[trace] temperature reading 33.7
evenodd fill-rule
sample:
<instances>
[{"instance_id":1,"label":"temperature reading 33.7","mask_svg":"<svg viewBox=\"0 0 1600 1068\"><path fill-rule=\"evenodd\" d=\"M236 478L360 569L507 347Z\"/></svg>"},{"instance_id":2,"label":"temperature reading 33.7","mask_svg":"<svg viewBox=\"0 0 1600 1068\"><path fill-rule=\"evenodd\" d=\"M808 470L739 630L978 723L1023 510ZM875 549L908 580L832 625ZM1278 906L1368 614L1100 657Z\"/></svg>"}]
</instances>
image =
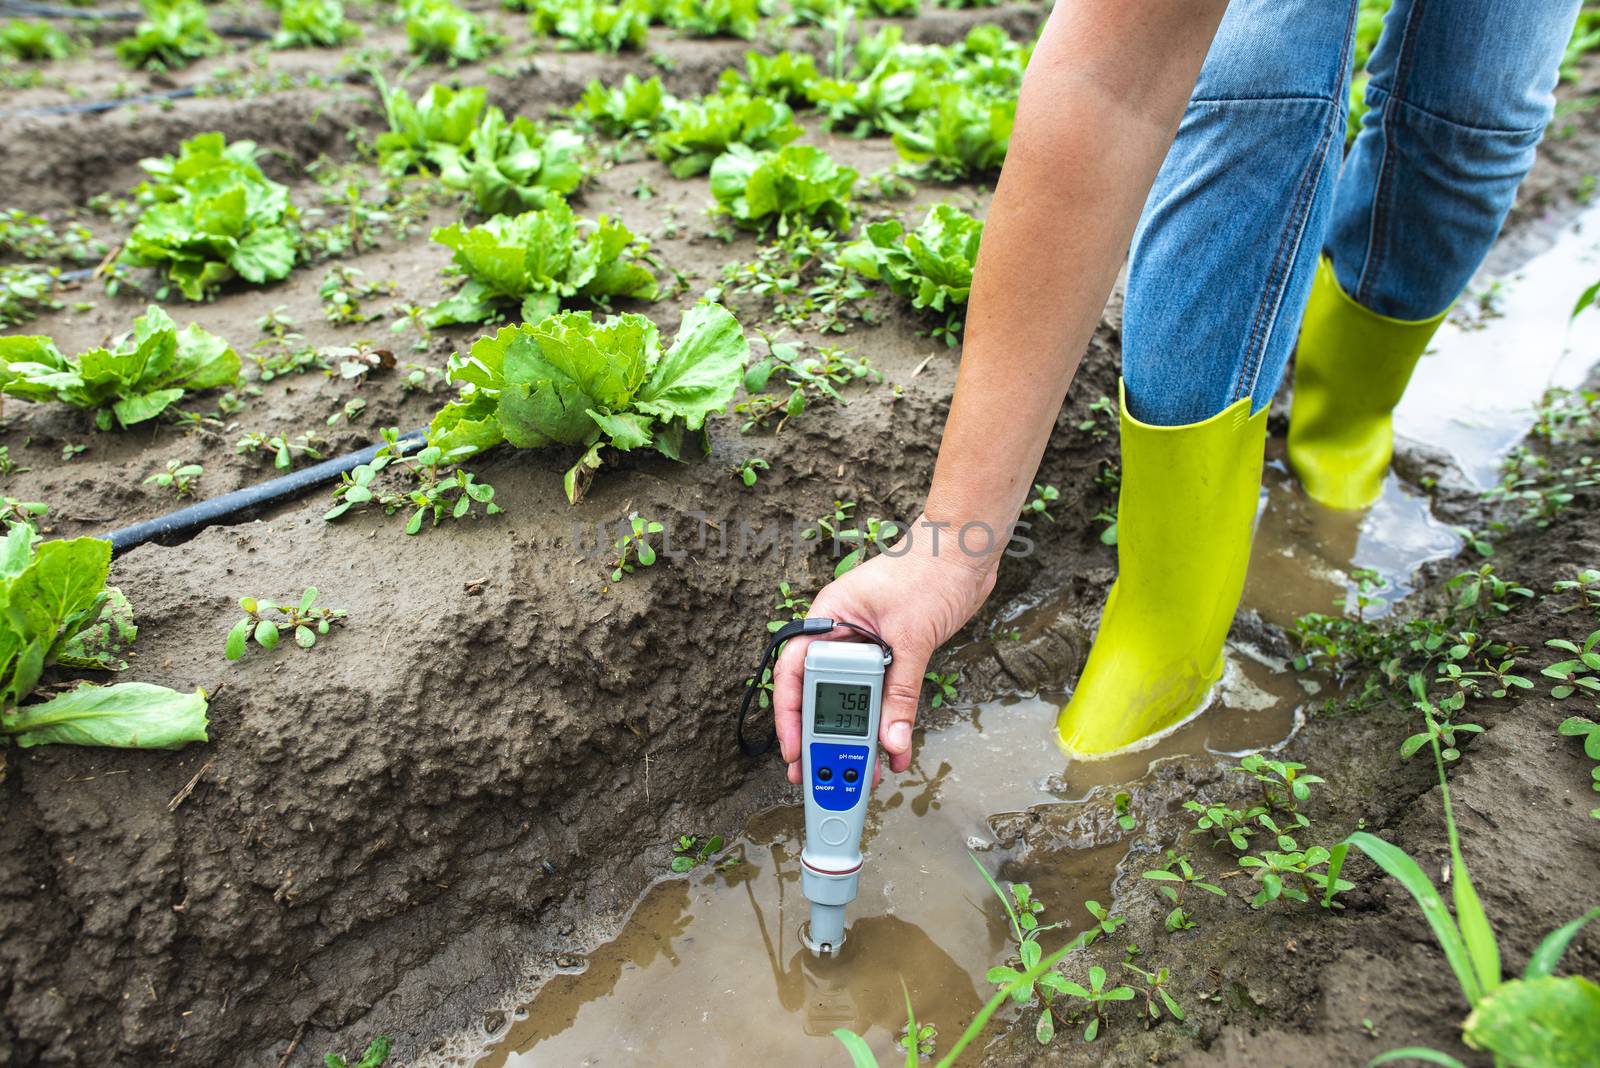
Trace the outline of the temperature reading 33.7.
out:
<instances>
[{"instance_id":1,"label":"temperature reading 33.7","mask_svg":"<svg viewBox=\"0 0 1600 1068\"><path fill-rule=\"evenodd\" d=\"M868 731L872 698L870 686L832 683L819 683L816 688L813 729L815 733L865 737Z\"/></svg>"}]
</instances>

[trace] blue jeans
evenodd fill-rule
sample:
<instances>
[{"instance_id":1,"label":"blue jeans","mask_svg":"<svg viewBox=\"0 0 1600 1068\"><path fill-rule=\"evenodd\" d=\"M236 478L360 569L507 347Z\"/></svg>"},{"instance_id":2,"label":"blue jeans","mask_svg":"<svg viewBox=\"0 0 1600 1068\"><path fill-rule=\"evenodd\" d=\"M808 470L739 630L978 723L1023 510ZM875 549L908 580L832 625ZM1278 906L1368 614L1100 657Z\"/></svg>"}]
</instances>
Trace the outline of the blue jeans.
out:
<instances>
[{"instance_id":1,"label":"blue jeans","mask_svg":"<svg viewBox=\"0 0 1600 1068\"><path fill-rule=\"evenodd\" d=\"M1581 0L1395 0L1368 65L1367 114L1347 156L1344 150L1357 0L1232 0L1203 67L1177 136L1150 194L1133 241L1124 314L1124 372L1131 415L1147 423L1172 426L1198 422L1249 395L1256 411L1270 402L1292 351L1319 255L1329 256L1342 289L1369 310L1398 319L1427 319L1446 309L1464 288L1495 239L1552 113L1559 66Z\"/></svg>"}]
</instances>

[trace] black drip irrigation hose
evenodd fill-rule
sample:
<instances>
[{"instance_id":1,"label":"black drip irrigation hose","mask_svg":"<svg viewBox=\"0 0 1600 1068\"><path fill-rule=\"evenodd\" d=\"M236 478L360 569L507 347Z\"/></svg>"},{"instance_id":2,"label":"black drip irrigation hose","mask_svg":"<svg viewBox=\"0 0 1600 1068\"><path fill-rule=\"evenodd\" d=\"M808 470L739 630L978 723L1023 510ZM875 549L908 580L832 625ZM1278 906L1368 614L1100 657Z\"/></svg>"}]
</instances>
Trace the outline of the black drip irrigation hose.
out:
<instances>
[{"instance_id":1,"label":"black drip irrigation hose","mask_svg":"<svg viewBox=\"0 0 1600 1068\"><path fill-rule=\"evenodd\" d=\"M261 508L289 501L311 489L334 480L358 466L371 461L382 446L381 442L349 454L329 459L299 471L197 503L160 517L113 531L105 537L111 542L113 558L154 539L172 543L185 540L210 526L242 521L251 513ZM419 428L399 437L401 446L425 441L425 428Z\"/></svg>"},{"instance_id":2,"label":"black drip irrigation hose","mask_svg":"<svg viewBox=\"0 0 1600 1068\"><path fill-rule=\"evenodd\" d=\"M0 116L11 117L22 117L106 112L127 106L146 104L193 97L200 93L199 87L189 86L176 89L109 100L78 102L42 106L31 108L0 111Z\"/></svg>"},{"instance_id":3,"label":"black drip irrigation hose","mask_svg":"<svg viewBox=\"0 0 1600 1068\"><path fill-rule=\"evenodd\" d=\"M88 9L63 7L25 2L21 0L4 0L0 5L0 12L36 18L90 20L96 21L117 20L137 20L143 17L143 12L136 10L99 11Z\"/></svg>"}]
</instances>

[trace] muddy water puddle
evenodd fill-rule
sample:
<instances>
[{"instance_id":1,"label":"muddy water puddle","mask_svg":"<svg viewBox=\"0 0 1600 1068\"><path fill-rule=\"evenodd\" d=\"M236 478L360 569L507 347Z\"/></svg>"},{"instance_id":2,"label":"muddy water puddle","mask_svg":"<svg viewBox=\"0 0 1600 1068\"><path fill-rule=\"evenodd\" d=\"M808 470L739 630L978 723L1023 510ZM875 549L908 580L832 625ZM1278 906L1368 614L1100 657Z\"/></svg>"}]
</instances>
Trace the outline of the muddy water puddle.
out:
<instances>
[{"instance_id":1,"label":"muddy water puddle","mask_svg":"<svg viewBox=\"0 0 1600 1068\"><path fill-rule=\"evenodd\" d=\"M1444 323L1418 366L1394 419L1396 433L1446 454L1472 489L1487 490L1499 481L1501 460L1533 425L1535 410L1547 388L1576 388L1600 359L1600 330L1595 330L1596 312L1569 323L1570 312L1583 288L1600 275L1600 208L1592 208L1563 230L1550 247L1513 274L1472 291ZM1287 628L1305 611L1333 612L1352 592L1352 573L1359 569L1374 571L1383 583L1366 615L1379 616L1413 590L1412 577L1421 564L1455 555L1463 541L1458 533L1432 515L1427 496L1390 472L1380 500L1364 513L1324 509L1304 496L1290 472L1281 439L1269 442L1262 508L1244 601L1270 623Z\"/></svg>"},{"instance_id":2,"label":"muddy water puddle","mask_svg":"<svg viewBox=\"0 0 1600 1068\"><path fill-rule=\"evenodd\" d=\"M1105 900L1127 845L1113 838L1083 847L1012 857L996 845L992 818L1043 804L1065 809L1112 803L1106 788L1141 778L1156 761L1181 753L1247 751L1277 744L1291 732L1301 691L1289 676L1242 653L1232 654L1216 707L1140 752L1064 767L1051 730L1060 703L1042 698L986 704L921 737L912 767L875 788L863 842L868 860L840 958L819 961L800 945L797 934L809 911L800 889L801 808L787 805L756 816L734 847L742 862L732 868L659 883L640 901L617 938L590 954L582 971L558 975L544 986L481 1065L520 1068L608 1064L835 1065L844 1054L830 1032L839 1026L857 1031L887 1058L904 1021L903 979L919 1015L953 1038L992 992L982 973L1008 954L1002 914L967 854L970 849L1001 879L1032 881L1049 906L1048 917L1070 919L1062 941L1087 917L1084 900Z\"/></svg>"},{"instance_id":3,"label":"muddy water puddle","mask_svg":"<svg viewBox=\"0 0 1600 1068\"><path fill-rule=\"evenodd\" d=\"M920 736L915 764L875 787L865 835L867 862L843 953L834 960L815 960L797 940L809 908L800 891L801 808L783 807L758 814L733 846L739 865L657 883L640 901L616 938L590 953L582 967L549 979L478 1063L493 1068L628 1064L835 1065L845 1056L830 1032L839 1026L861 1033L886 1063L904 1021L903 981L922 1020L939 1025L942 1045L951 1040L992 991L982 973L1008 954L1004 921L968 851L1002 879L1030 881L1049 908L1047 918L1082 923L1086 899L1105 899L1127 850L1090 808L1110 806L1113 789L1141 781L1160 760L1192 754L1236 755L1280 744L1291 735L1311 686L1269 658L1231 647L1225 679L1208 711L1140 750L1100 761L1063 763L1051 731L1059 701L1040 698L986 704ZM1600 357L1600 331L1567 328L1567 317L1581 284L1600 264L1600 210L1596 208L1468 314L1453 315L1422 362L1395 420L1398 433L1445 450L1470 484L1482 490L1497 481L1500 459L1532 423L1532 410L1548 386L1576 386ZM1245 606L1280 627L1309 611L1330 611L1348 595L1356 569L1371 569L1386 583L1376 613L1404 596L1419 565L1457 552L1461 538L1431 515L1427 496L1391 474L1381 501L1365 513L1332 513L1303 497L1276 441L1269 456ZM995 831L1009 815L1042 807L1052 824L1084 831L1054 837L1073 846L1010 852Z\"/></svg>"}]
</instances>

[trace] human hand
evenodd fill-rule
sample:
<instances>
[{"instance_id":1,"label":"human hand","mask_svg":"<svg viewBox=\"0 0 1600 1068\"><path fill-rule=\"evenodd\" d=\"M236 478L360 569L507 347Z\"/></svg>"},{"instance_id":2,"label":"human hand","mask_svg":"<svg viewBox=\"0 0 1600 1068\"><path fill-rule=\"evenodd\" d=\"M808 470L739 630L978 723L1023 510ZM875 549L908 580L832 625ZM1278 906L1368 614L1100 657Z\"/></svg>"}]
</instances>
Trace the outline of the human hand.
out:
<instances>
[{"instance_id":1,"label":"human hand","mask_svg":"<svg viewBox=\"0 0 1600 1068\"><path fill-rule=\"evenodd\" d=\"M988 564L968 556L948 543L937 553L914 539L901 555L879 554L823 588L810 605L808 616L850 621L876 632L893 648L894 656L885 676L879 742L893 772L903 771L910 763L911 736L923 680L931 654L971 618L993 587L996 574ZM800 783L801 713L805 649L814 638L800 637L787 642L773 672L773 702L776 733L790 782Z\"/></svg>"}]
</instances>

